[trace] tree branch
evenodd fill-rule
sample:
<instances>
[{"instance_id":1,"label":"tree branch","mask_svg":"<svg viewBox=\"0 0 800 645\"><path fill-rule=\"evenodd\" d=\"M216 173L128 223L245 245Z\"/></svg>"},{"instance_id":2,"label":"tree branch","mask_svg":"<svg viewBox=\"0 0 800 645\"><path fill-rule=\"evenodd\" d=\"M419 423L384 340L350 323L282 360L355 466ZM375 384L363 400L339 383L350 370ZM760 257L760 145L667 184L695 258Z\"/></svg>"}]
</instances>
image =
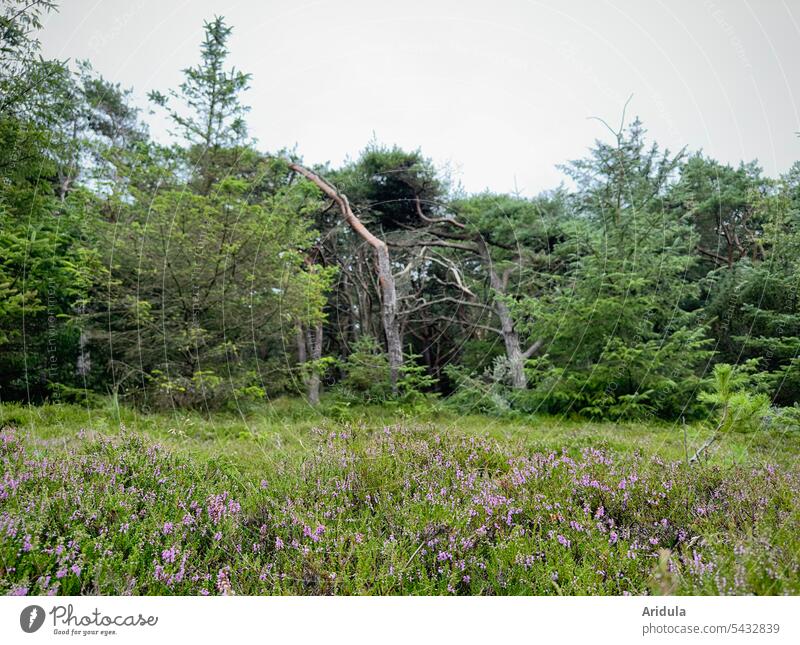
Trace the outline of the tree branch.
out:
<instances>
[{"instance_id":1,"label":"tree branch","mask_svg":"<svg viewBox=\"0 0 800 645\"><path fill-rule=\"evenodd\" d=\"M464 224L450 218L430 218L424 215L421 206L421 202L418 196L415 195L415 205L417 214L421 219L427 223L436 224L444 223L463 229L467 228Z\"/></svg>"},{"instance_id":2,"label":"tree branch","mask_svg":"<svg viewBox=\"0 0 800 645\"><path fill-rule=\"evenodd\" d=\"M528 359L540 349L544 343L542 339L539 339L533 343L530 347L523 352L523 358Z\"/></svg>"}]
</instances>

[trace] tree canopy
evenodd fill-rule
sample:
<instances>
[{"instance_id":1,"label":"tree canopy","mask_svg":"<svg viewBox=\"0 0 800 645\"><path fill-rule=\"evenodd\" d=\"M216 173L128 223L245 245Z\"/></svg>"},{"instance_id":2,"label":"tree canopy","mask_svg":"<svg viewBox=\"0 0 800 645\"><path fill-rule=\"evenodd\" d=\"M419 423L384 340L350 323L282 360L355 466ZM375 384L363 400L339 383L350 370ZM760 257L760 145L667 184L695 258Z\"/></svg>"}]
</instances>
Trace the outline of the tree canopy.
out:
<instances>
[{"instance_id":1,"label":"tree canopy","mask_svg":"<svg viewBox=\"0 0 800 645\"><path fill-rule=\"evenodd\" d=\"M183 81L170 91L150 87L149 99L171 120L173 137L169 145L153 139L130 89L98 75L87 60L70 64L40 57L37 31L52 2L7 2L0 28L0 400L42 401L66 398L83 401L109 394L138 406L212 409L280 395L303 396L314 406L326 395L346 405L355 400L408 403L436 399L467 409L516 414L552 413L597 418L677 418L703 414L715 364L753 364L750 385L777 407L800 404L800 315L798 295L800 236L800 164L776 180L765 176L756 160L733 168L698 151L669 152L650 139L639 119L623 120L618 130L598 122L599 136L583 157L563 166L565 183L534 196L465 192L419 148L411 150L371 140L357 157L338 166L308 166L296 151L264 151L248 136L246 95L252 76L229 65L231 26L220 16L205 23L197 63L183 70Z\"/></svg>"}]
</instances>

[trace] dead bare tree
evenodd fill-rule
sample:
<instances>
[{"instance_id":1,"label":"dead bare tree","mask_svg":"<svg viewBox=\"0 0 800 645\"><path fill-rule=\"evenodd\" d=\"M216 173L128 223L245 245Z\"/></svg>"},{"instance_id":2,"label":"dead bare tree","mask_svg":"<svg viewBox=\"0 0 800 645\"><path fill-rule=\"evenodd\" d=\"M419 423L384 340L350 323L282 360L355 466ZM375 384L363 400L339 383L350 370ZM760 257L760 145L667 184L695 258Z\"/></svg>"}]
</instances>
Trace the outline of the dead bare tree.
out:
<instances>
[{"instance_id":1,"label":"dead bare tree","mask_svg":"<svg viewBox=\"0 0 800 645\"><path fill-rule=\"evenodd\" d=\"M515 328L511 312L504 298L507 290L510 271L506 270L501 277L497 272L486 242L482 237L478 237L476 241L479 254L483 261L488 273L493 294L494 309L500 323L500 332L504 342L511 379L512 387L516 389L525 389L527 385L527 379L524 369L525 361L533 355L542 345L542 341L538 340L525 350L523 350L518 332Z\"/></svg>"},{"instance_id":2,"label":"dead bare tree","mask_svg":"<svg viewBox=\"0 0 800 645\"><path fill-rule=\"evenodd\" d=\"M434 226L441 226L457 229L458 233L445 235L441 229L437 232L427 230L435 238L418 240L407 243L397 243L396 246L412 246L446 248L469 252L479 258L488 275L492 294L491 304L500 324L499 333L503 339L508 363L512 387L516 389L526 389L527 379L524 369L525 361L536 353L542 347L542 340L537 340L526 349L522 347L520 336L515 327L511 311L505 299L511 270L507 270L500 275L493 260L489 243L479 232L468 232L465 224L451 217L432 218L424 214L419 198L415 199L417 216L425 223ZM465 289L458 273L456 272L456 281L461 290ZM468 301L458 301L464 305L475 305ZM474 296L470 291L469 295Z\"/></svg>"},{"instance_id":3,"label":"dead bare tree","mask_svg":"<svg viewBox=\"0 0 800 645\"><path fill-rule=\"evenodd\" d=\"M393 393L397 393L399 377L403 362L402 343L398 314L398 304L396 288L387 244L369 231L363 223L353 212L346 196L338 191L331 183L316 173L297 163L289 162L289 168L312 182L328 197L334 201L339 208L343 218L350 228L375 250L377 275L381 293L381 313L389 360L391 386Z\"/></svg>"}]
</instances>

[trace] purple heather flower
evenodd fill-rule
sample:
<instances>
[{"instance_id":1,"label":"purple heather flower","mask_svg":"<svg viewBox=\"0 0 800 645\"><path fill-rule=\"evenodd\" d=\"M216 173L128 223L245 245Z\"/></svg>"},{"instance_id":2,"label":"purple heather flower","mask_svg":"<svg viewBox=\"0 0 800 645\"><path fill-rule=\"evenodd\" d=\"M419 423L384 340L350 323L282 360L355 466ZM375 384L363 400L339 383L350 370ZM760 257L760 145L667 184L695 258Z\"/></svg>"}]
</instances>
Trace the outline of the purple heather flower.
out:
<instances>
[{"instance_id":1,"label":"purple heather flower","mask_svg":"<svg viewBox=\"0 0 800 645\"><path fill-rule=\"evenodd\" d=\"M617 543L618 539L618 535L616 531L611 531L610 533L609 540L609 544L613 545Z\"/></svg>"},{"instance_id":2,"label":"purple heather flower","mask_svg":"<svg viewBox=\"0 0 800 645\"><path fill-rule=\"evenodd\" d=\"M230 567L224 567L218 571L216 586L219 593L223 595L234 595L229 577Z\"/></svg>"},{"instance_id":3,"label":"purple heather flower","mask_svg":"<svg viewBox=\"0 0 800 645\"><path fill-rule=\"evenodd\" d=\"M560 533L557 537L558 542L563 546L568 547L572 546L571 545L571 541L566 538L562 535Z\"/></svg>"},{"instance_id":4,"label":"purple heather flower","mask_svg":"<svg viewBox=\"0 0 800 645\"><path fill-rule=\"evenodd\" d=\"M213 524L217 526L226 514L237 514L241 509L240 505L229 497L229 492L224 492L218 495L212 495L207 498L207 512Z\"/></svg>"},{"instance_id":5,"label":"purple heather flower","mask_svg":"<svg viewBox=\"0 0 800 645\"><path fill-rule=\"evenodd\" d=\"M165 522L163 526L162 531L164 535L168 535L172 533L173 529L173 523L171 522Z\"/></svg>"}]
</instances>

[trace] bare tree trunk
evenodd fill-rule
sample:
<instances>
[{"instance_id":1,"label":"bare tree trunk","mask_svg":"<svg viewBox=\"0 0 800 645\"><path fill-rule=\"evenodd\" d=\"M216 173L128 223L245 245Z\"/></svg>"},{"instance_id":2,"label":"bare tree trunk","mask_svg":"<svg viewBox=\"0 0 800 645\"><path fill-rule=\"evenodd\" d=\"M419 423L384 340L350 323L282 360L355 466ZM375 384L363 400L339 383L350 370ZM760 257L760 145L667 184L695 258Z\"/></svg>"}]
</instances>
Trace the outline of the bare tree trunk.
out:
<instances>
[{"instance_id":1,"label":"bare tree trunk","mask_svg":"<svg viewBox=\"0 0 800 645\"><path fill-rule=\"evenodd\" d=\"M392 274L388 247L384 244L376 250L378 265L378 274L382 292L382 316L384 331L386 336L390 370L390 381L393 394L397 394L399 376L403 361L402 350L402 340L400 330L400 323L397 313L397 300L395 284Z\"/></svg>"},{"instance_id":2,"label":"bare tree trunk","mask_svg":"<svg viewBox=\"0 0 800 645\"><path fill-rule=\"evenodd\" d=\"M519 336L514 329L511 315L506 304L503 301L495 300L495 309L501 324L501 330L506 350L506 353L511 372L512 386L516 389L525 389L527 386L527 378L524 371L524 364L525 360L520 342Z\"/></svg>"},{"instance_id":3,"label":"bare tree trunk","mask_svg":"<svg viewBox=\"0 0 800 645\"><path fill-rule=\"evenodd\" d=\"M310 347L311 351L312 369L308 381L308 397L309 403L313 406L317 406L320 401L320 386L321 380L319 371L318 362L321 358L322 354L323 326L319 321L315 326L312 338L309 330Z\"/></svg>"},{"instance_id":4,"label":"bare tree trunk","mask_svg":"<svg viewBox=\"0 0 800 645\"><path fill-rule=\"evenodd\" d=\"M311 363L310 373L303 379L307 389L308 402L313 406L317 406L320 401L320 389L321 379L318 366L318 362L322 357L323 327L320 321L314 326L313 336L311 330L305 330L302 324L298 324L296 340L297 340L298 362L301 366L305 366L308 361L309 351Z\"/></svg>"},{"instance_id":5,"label":"bare tree trunk","mask_svg":"<svg viewBox=\"0 0 800 645\"><path fill-rule=\"evenodd\" d=\"M373 247L376 256L377 274L382 296L381 309L384 332L386 338L389 361L391 389L395 395L398 390L398 380L403 361L402 352L402 343L397 312L397 299L395 283L391 268L389 253L386 243L371 233L353 212L345 195L339 193L337 189L317 174L298 164L289 163L289 167L315 184L338 205L347 224L363 239Z\"/></svg>"},{"instance_id":6,"label":"bare tree trunk","mask_svg":"<svg viewBox=\"0 0 800 645\"><path fill-rule=\"evenodd\" d=\"M298 358L298 363L302 366L307 360L307 356L306 341L303 326L302 324L298 324L296 337Z\"/></svg>"},{"instance_id":7,"label":"bare tree trunk","mask_svg":"<svg viewBox=\"0 0 800 645\"><path fill-rule=\"evenodd\" d=\"M494 308L500 322L500 330L505 344L506 354L511 374L512 386L516 389L525 389L527 385L527 378L524 371L525 353L522 349L519 336L514 327L512 315L507 305L501 298L505 293L506 288L503 279L497 274L487 247L483 240L478 240L478 248L488 270L491 286L494 292Z\"/></svg>"}]
</instances>

